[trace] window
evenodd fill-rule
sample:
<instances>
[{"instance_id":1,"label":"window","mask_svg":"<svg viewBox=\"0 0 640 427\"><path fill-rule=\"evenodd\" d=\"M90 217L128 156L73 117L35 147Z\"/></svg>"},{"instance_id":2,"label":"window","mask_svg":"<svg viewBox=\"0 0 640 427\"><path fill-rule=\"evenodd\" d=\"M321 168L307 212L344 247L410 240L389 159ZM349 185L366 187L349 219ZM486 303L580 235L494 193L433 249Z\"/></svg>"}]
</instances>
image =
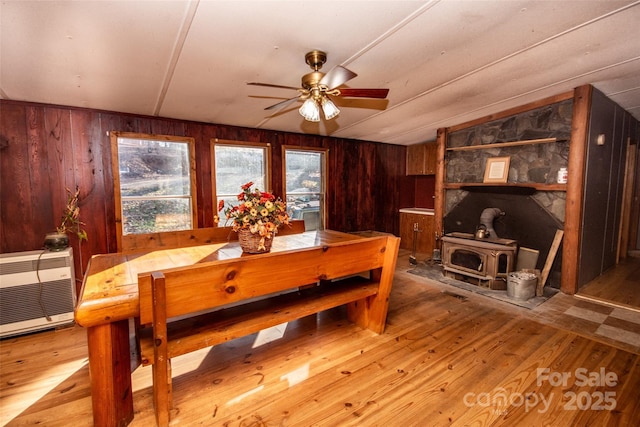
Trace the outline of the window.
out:
<instances>
[{"instance_id":1,"label":"window","mask_svg":"<svg viewBox=\"0 0 640 427\"><path fill-rule=\"evenodd\" d=\"M116 221L119 243L122 235L139 234L166 231L183 230L197 228L194 140L192 138L115 132L111 132L111 141L114 177L114 195L116 207Z\"/></svg>"},{"instance_id":2,"label":"window","mask_svg":"<svg viewBox=\"0 0 640 427\"><path fill-rule=\"evenodd\" d=\"M284 147L285 169L285 187L288 212L292 219L304 219L306 231L324 229L325 194L326 180L325 162L326 150L293 148L294 147Z\"/></svg>"},{"instance_id":3,"label":"window","mask_svg":"<svg viewBox=\"0 0 640 427\"><path fill-rule=\"evenodd\" d=\"M264 144L222 140L215 139L212 144L212 163L214 171L213 175L214 179L213 187L214 191L214 210L217 210L219 201L224 200L226 205L232 205L237 203L237 196L241 191L241 186L246 183L253 182L253 187L265 191L270 191L270 172L269 168L270 144ZM219 226L231 225L225 223L225 218L221 217ZM214 215L219 213L214 211Z\"/></svg>"}]
</instances>

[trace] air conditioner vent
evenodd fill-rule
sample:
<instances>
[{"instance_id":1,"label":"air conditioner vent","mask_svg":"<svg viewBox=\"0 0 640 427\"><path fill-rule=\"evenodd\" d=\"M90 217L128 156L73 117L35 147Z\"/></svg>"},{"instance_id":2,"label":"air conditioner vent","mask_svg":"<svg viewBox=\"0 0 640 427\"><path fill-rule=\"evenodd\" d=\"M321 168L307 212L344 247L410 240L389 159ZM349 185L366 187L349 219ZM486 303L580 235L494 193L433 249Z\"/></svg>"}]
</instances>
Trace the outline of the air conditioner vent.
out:
<instances>
[{"instance_id":1,"label":"air conditioner vent","mask_svg":"<svg viewBox=\"0 0 640 427\"><path fill-rule=\"evenodd\" d=\"M41 251L34 251L5 254L0 254L0 338L59 326L72 323L74 319L73 314L76 302L72 252L71 247L59 252Z\"/></svg>"},{"instance_id":2,"label":"air conditioner vent","mask_svg":"<svg viewBox=\"0 0 640 427\"><path fill-rule=\"evenodd\" d=\"M51 258L44 258L39 258L13 262L8 262L0 264L0 276L2 276L33 271L37 271L49 269L69 267L70 258L65 257Z\"/></svg>"},{"instance_id":3,"label":"air conditioner vent","mask_svg":"<svg viewBox=\"0 0 640 427\"><path fill-rule=\"evenodd\" d=\"M0 324L6 324L24 321L39 317L45 317L67 313L74 310L72 302L70 279L43 283L41 284L37 283L0 289Z\"/></svg>"}]
</instances>

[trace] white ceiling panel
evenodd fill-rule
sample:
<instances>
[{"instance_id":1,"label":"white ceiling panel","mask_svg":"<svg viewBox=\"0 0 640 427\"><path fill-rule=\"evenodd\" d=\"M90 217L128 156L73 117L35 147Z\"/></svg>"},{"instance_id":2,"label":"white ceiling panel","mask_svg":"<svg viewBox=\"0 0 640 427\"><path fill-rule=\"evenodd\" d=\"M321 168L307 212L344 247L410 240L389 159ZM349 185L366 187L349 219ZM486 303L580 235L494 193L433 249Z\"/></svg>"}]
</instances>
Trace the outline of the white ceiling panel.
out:
<instances>
[{"instance_id":1,"label":"white ceiling panel","mask_svg":"<svg viewBox=\"0 0 640 427\"><path fill-rule=\"evenodd\" d=\"M331 7L307 9L298 2L234 2L205 2L200 4L184 48L162 112L171 116L184 112L190 117L199 116L200 120L226 123L230 114L235 116L234 124L256 127L267 117L262 109L283 99L297 95L295 91L247 86L245 82L254 81L299 87L301 75L311 72L304 58L306 52L316 49L323 49L329 57L323 72L345 60L345 55L357 50L408 14L420 4L413 2L401 2L391 11L385 2L370 2L364 14L361 2L339 2ZM277 96L274 100L251 99L250 95L259 96ZM330 35L314 26L314 21L322 25ZM257 114L247 114L245 107L253 108Z\"/></svg>"},{"instance_id":2,"label":"white ceiling panel","mask_svg":"<svg viewBox=\"0 0 640 427\"><path fill-rule=\"evenodd\" d=\"M1 88L4 97L15 99L150 114L162 82L179 23L175 16L180 16L185 6L183 2L168 2L161 7L151 8L143 2L38 2L21 2L10 1L2 3L2 49Z\"/></svg>"},{"instance_id":3,"label":"white ceiling panel","mask_svg":"<svg viewBox=\"0 0 640 427\"><path fill-rule=\"evenodd\" d=\"M435 138L437 128L453 125L564 92L583 84L591 84L640 119L640 1L505 1L501 0L471 1L448 0L416 1L218 1L214 0L120 1L26 1L7 0L0 2L0 94L1 98L92 108L240 126L368 140L396 144L413 144ZM303 56L312 49L322 49L329 55L323 73L340 64L359 74L343 87L391 89L387 99L336 98L341 114L333 120L310 124L298 114L299 101L278 112L263 108L299 94L294 90L245 85L251 81L299 87L301 76L311 71Z\"/></svg>"}]
</instances>

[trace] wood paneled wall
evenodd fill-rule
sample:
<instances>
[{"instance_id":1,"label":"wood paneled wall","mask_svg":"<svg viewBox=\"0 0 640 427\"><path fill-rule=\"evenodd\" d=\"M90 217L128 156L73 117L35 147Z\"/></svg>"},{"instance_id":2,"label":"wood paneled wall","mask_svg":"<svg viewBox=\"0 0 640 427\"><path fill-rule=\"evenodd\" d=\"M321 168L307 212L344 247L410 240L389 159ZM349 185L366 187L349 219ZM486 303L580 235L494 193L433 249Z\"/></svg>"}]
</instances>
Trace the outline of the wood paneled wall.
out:
<instances>
[{"instance_id":1,"label":"wood paneled wall","mask_svg":"<svg viewBox=\"0 0 640 427\"><path fill-rule=\"evenodd\" d=\"M398 208L414 205L414 178L405 176L406 147L386 144L202 123L60 106L0 100L0 253L41 249L46 232L54 231L61 216L66 197L66 188L80 187L81 220L85 222L89 240L78 247L77 238L71 237L76 266L76 276L80 279L91 255L116 251L113 192L113 177L108 131L119 131L194 137L196 141L196 157L198 196L198 227L211 227L214 205L212 198L210 142L212 138L270 143L272 147L272 187L275 194L283 194L281 145L329 148L328 171L327 227L342 231L375 230L398 234L399 221Z\"/></svg>"}]
</instances>

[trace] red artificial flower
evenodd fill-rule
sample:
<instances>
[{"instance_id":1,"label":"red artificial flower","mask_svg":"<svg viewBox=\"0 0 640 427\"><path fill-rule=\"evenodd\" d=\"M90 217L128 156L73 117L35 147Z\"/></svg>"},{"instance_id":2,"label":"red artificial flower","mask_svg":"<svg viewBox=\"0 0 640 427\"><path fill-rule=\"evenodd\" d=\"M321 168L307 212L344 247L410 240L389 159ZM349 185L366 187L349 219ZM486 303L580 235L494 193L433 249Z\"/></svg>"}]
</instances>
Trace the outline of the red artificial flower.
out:
<instances>
[{"instance_id":1,"label":"red artificial flower","mask_svg":"<svg viewBox=\"0 0 640 427\"><path fill-rule=\"evenodd\" d=\"M219 202L218 207L218 211L221 211L224 207L224 200L221 199Z\"/></svg>"},{"instance_id":2,"label":"red artificial flower","mask_svg":"<svg viewBox=\"0 0 640 427\"><path fill-rule=\"evenodd\" d=\"M253 182L249 182L245 184L240 187L244 190L247 190L249 188L253 185Z\"/></svg>"}]
</instances>

